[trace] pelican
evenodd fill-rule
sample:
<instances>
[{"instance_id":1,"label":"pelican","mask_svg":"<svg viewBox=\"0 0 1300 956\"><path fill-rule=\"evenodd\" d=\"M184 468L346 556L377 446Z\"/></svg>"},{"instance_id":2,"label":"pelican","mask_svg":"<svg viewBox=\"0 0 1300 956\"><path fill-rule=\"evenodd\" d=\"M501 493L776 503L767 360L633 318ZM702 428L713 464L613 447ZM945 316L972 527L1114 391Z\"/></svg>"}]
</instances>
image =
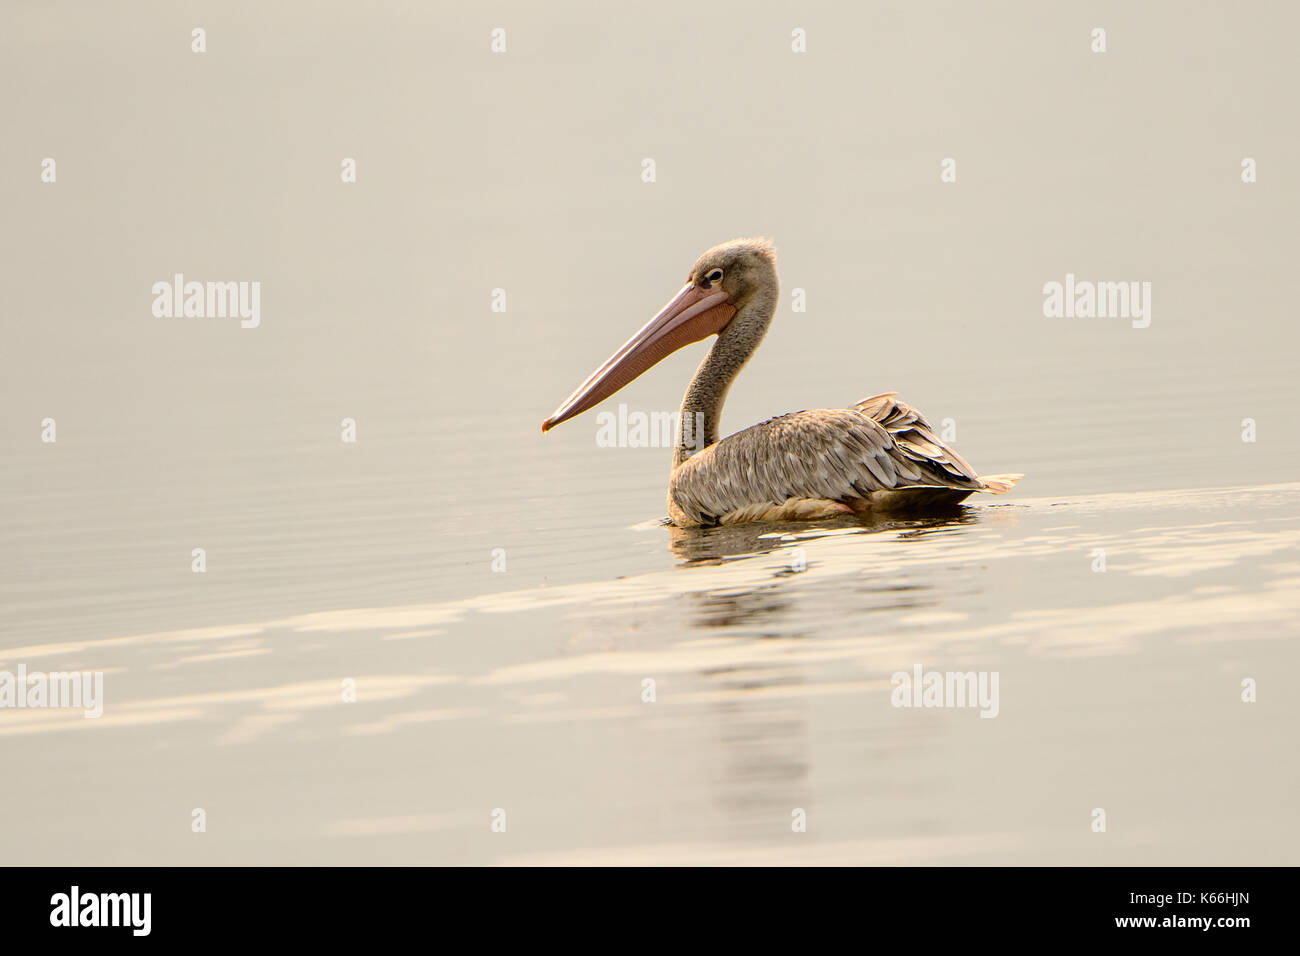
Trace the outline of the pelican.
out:
<instances>
[{"instance_id":1,"label":"pelican","mask_svg":"<svg viewBox=\"0 0 1300 956\"><path fill-rule=\"evenodd\" d=\"M846 514L866 516L945 509L977 491L999 494L1009 491L1023 475L979 476L959 454L942 442L921 414L889 392L869 397L848 408L805 410L776 417L718 440L721 411L732 382L760 345L776 310L779 292L774 248L767 239L736 239L708 249L692 266L685 285L654 317L567 397L542 425L543 432L599 404L673 352L715 334L716 338L684 394L667 496L670 521L681 528L694 528L754 521L808 520Z\"/></svg>"}]
</instances>

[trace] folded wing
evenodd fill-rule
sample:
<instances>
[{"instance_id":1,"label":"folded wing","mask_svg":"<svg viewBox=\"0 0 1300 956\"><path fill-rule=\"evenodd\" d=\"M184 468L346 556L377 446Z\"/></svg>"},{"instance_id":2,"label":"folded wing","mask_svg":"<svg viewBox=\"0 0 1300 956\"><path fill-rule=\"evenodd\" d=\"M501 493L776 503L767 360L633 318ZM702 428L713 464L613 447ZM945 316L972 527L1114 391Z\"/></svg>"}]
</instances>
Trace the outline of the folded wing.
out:
<instances>
[{"instance_id":1,"label":"folded wing","mask_svg":"<svg viewBox=\"0 0 1300 956\"><path fill-rule=\"evenodd\" d=\"M853 505L868 498L872 492L915 487L934 487L979 491L987 487L965 460L940 440L926 420L915 410L888 393L865 399L852 408L801 411L771 419L723 439L689 458L673 473L669 497L693 523L711 524L728 513L765 504L778 505L790 499L821 499Z\"/></svg>"}]
</instances>

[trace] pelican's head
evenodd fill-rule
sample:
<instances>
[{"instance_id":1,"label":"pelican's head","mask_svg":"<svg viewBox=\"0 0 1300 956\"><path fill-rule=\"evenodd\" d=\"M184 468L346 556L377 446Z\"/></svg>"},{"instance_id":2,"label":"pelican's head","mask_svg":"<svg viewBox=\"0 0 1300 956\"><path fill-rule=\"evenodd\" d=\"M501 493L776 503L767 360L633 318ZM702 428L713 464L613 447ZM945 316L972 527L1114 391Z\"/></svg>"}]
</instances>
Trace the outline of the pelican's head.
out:
<instances>
[{"instance_id":1,"label":"pelican's head","mask_svg":"<svg viewBox=\"0 0 1300 956\"><path fill-rule=\"evenodd\" d=\"M688 282L700 287L721 289L739 313L755 296L770 293L776 281L775 250L769 240L760 238L733 240L713 247L699 257L688 275Z\"/></svg>"},{"instance_id":2,"label":"pelican's head","mask_svg":"<svg viewBox=\"0 0 1300 956\"><path fill-rule=\"evenodd\" d=\"M563 402L542 425L543 432L605 400L673 352L709 336L726 332L734 317L758 297L776 299L775 251L766 239L738 239L712 247L697 259L687 277L687 282L657 315L634 335ZM771 313L765 309L764 326Z\"/></svg>"}]
</instances>

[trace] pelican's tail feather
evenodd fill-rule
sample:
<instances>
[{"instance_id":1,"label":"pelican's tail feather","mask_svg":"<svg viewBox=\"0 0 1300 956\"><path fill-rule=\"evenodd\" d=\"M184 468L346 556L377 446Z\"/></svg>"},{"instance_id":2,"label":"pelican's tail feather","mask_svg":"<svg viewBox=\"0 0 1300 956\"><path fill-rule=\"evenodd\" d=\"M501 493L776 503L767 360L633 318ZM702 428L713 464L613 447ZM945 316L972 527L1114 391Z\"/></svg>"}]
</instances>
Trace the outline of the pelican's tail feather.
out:
<instances>
[{"instance_id":1,"label":"pelican's tail feather","mask_svg":"<svg viewBox=\"0 0 1300 956\"><path fill-rule=\"evenodd\" d=\"M1003 475L981 476L981 480L985 486L984 490L994 494L1003 494L1011 490L1024 476L1023 474L1001 474Z\"/></svg>"}]
</instances>

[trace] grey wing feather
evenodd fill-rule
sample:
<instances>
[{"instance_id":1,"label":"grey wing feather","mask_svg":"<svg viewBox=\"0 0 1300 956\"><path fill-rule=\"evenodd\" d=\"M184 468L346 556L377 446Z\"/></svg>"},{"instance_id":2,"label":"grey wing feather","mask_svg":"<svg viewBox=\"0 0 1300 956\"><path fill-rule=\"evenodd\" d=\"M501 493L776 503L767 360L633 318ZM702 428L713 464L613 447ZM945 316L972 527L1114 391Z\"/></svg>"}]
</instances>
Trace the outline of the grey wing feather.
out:
<instances>
[{"instance_id":1,"label":"grey wing feather","mask_svg":"<svg viewBox=\"0 0 1300 956\"><path fill-rule=\"evenodd\" d=\"M677 504L695 520L706 524L729 512L762 503L778 504L792 498L809 498L848 502L865 498L874 491L911 487L942 487L977 490L985 487L969 464L935 435L930 425L917 411L887 394L867 398L850 409L825 409L796 412L760 423L717 442L688 459L673 474L670 493Z\"/></svg>"},{"instance_id":2,"label":"grey wing feather","mask_svg":"<svg viewBox=\"0 0 1300 956\"><path fill-rule=\"evenodd\" d=\"M877 422L889 432L905 455L915 460L927 462L939 466L948 474L958 479L974 480L976 489L982 485L972 466L954 450L947 446L937 437L928 421L916 409L896 399L896 393L884 393L860 401L853 407Z\"/></svg>"}]
</instances>

